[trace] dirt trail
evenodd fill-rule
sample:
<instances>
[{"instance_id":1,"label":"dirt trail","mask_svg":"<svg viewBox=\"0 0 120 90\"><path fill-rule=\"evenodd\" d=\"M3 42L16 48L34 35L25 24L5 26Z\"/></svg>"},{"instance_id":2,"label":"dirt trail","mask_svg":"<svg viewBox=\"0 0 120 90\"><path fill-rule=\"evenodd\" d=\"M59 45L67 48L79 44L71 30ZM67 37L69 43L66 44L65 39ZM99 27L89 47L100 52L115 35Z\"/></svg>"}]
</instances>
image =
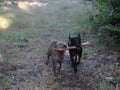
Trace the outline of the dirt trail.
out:
<instances>
[{"instance_id":1,"label":"dirt trail","mask_svg":"<svg viewBox=\"0 0 120 90\"><path fill-rule=\"evenodd\" d=\"M15 9L10 10L9 12L17 13L21 15L21 22L25 23L25 20L29 25L21 30L23 30L18 32L25 32L23 31L27 29L31 29L32 34L29 35L33 36L37 36L33 38L30 38L28 44L27 42L28 47L24 48L21 48L17 57L13 57L12 62L20 67L16 68L18 69L9 72L12 82L11 84L7 86L5 90L96 90L94 86L97 86L92 82L96 83L96 82L99 78L103 78L99 76L99 75L102 70L101 68L99 73L98 71L97 73L97 67L102 68L102 65L99 64L104 57L102 53L94 53L95 49L92 45L92 47L84 48L84 52L82 58L82 64L78 66L79 70L77 74L74 74L73 70L70 66L70 64L69 57L65 59L63 63L63 67L61 71L61 73L58 78L54 78L52 70L52 63L47 66L45 65L46 57L46 52L51 39L56 39L61 40L67 42L68 38L67 38L69 34L71 34L80 30L80 31L82 35L82 41L90 40L89 30L85 30L90 28L90 26L88 22L88 18L89 10L91 10L91 4L88 0L87 4L87 8L83 0L24 0L24 3L23 1L19 2L19 9L13 8ZM14 28L15 32L16 32L15 26ZM109 57L112 59L115 57ZM96 74L98 77L95 77ZM94 80L94 78L97 79L97 80ZM19 30L19 28L16 29Z\"/></svg>"}]
</instances>

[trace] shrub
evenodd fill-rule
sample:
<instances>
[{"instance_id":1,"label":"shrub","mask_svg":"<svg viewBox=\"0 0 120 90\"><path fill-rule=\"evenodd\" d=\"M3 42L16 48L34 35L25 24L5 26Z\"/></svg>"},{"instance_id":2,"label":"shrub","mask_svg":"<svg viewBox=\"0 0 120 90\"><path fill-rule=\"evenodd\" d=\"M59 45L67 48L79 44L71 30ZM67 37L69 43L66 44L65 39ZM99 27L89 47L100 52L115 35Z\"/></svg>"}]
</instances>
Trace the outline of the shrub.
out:
<instances>
[{"instance_id":1,"label":"shrub","mask_svg":"<svg viewBox=\"0 0 120 90\"><path fill-rule=\"evenodd\" d=\"M100 40L101 41L107 45L107 47L112 48L110 49L115 49L120 50L117 48L120 48L120 0L97 0L97 4L96 6L98 11L99 9L99 14L97 15L93 21L93 27L95 28L99 28L99 30L98 30L100 34L99 36ZM108 45L109 43L109 47Z\"/></svg>"}]
</instances>

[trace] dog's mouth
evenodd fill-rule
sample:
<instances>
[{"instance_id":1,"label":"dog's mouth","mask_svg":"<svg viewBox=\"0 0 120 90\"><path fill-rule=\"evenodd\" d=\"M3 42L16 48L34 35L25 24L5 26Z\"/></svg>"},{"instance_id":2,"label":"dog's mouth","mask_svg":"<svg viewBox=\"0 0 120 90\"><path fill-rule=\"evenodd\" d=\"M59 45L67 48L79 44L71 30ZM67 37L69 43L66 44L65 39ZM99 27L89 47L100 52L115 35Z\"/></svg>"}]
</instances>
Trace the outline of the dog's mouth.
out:
<instances>
[{"instance_id":1,"label":"dog's mouth","mask_svg":"<svg viewBox=\"0 0 120 90\"><path fill-rule=\"evenodd\" d=\"M75 48L78 50L79 50L82 48L80 47Z\"/></svg>"}]
</instances>

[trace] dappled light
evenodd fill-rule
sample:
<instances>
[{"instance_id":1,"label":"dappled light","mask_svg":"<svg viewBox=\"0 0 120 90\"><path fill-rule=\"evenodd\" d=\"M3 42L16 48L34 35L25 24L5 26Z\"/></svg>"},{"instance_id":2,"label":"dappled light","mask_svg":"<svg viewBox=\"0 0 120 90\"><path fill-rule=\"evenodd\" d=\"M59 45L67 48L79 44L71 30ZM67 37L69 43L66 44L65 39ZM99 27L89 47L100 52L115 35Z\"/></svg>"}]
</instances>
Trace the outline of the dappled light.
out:
<instances>
[{"instance_id":1,"label":"dappled light","mask_svg":"<svg viewBox=\"0 0 120 90\"><path fill-rule=\"evenodd\" d=\"M22 1L18 2L18 7L21 9L28 10L29 4L29 2L25 2Z\"/></svg>"},{"instance_id":2,"label":"dappled light","mask_svg":"<svg viewBox=\"0 0 120 90\"><path fill-rule=\"evenodd\" d=\"M38 7L42 6L46 6L48 3L36 2L32 2L28 4L30 5L28 6L40 6Z\"/></svg>"},{"instance_id":3,"label":"dappled light","mask_svg":"<svg viewBox=\"0 0 120 90\"><path fill-rule=\"evenodd\" d=\"M28 10L30 6L31 7L32 5L32 7L37 6L38 7L45 6L49 3L45 3L36 1L32 2L26 1L21 1L19 2L18 3L18 7L25 10Z\"/></svg>"},{"instance_id":4,"label":"dappled light","mask_svg":"<svg viewBox=\"0 0 120 90\"><path fill-rule=\"evenodd\" d=\"M13 22L9 19L5 17L1 16L0 17L0 29L4 30L8 28L12 23Z\"/></svg>"}]
</instances>

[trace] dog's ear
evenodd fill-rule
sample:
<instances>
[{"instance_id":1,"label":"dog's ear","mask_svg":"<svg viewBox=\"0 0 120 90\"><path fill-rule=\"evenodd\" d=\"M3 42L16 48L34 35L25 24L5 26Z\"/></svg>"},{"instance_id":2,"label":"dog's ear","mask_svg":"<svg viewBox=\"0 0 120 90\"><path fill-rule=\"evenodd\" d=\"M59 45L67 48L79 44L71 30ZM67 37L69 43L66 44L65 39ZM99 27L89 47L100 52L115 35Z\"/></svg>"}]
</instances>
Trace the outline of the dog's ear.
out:
<instances>
[{"instance_id":1,"label":"dog's ear","mask_svg":"<svg viewBox=\"0 0 120 90\"><path fill-rule=\"evenodd\" d=\"M78 37L81 38L80 32L79 34L78 32Z\"/></svg>"},{"instance_id":2,"label":"dog's ear","mask_svg":"<svg viewBox=\"0 0 120 90\"><path fill-rule=\"evenodd\" d=\"M58 41L55 41L55 47L56 49L58 45Z\"/></svg>"},{"instance_id":3,"label":"dog's ear","mask_svg":"<svg viewBox=\"0 0 120 90\"><path fill-rule=\"evenodd\" d=\"M71 36L69 34L69 39L71 39Z\"/></svg>"}]
</instances>

